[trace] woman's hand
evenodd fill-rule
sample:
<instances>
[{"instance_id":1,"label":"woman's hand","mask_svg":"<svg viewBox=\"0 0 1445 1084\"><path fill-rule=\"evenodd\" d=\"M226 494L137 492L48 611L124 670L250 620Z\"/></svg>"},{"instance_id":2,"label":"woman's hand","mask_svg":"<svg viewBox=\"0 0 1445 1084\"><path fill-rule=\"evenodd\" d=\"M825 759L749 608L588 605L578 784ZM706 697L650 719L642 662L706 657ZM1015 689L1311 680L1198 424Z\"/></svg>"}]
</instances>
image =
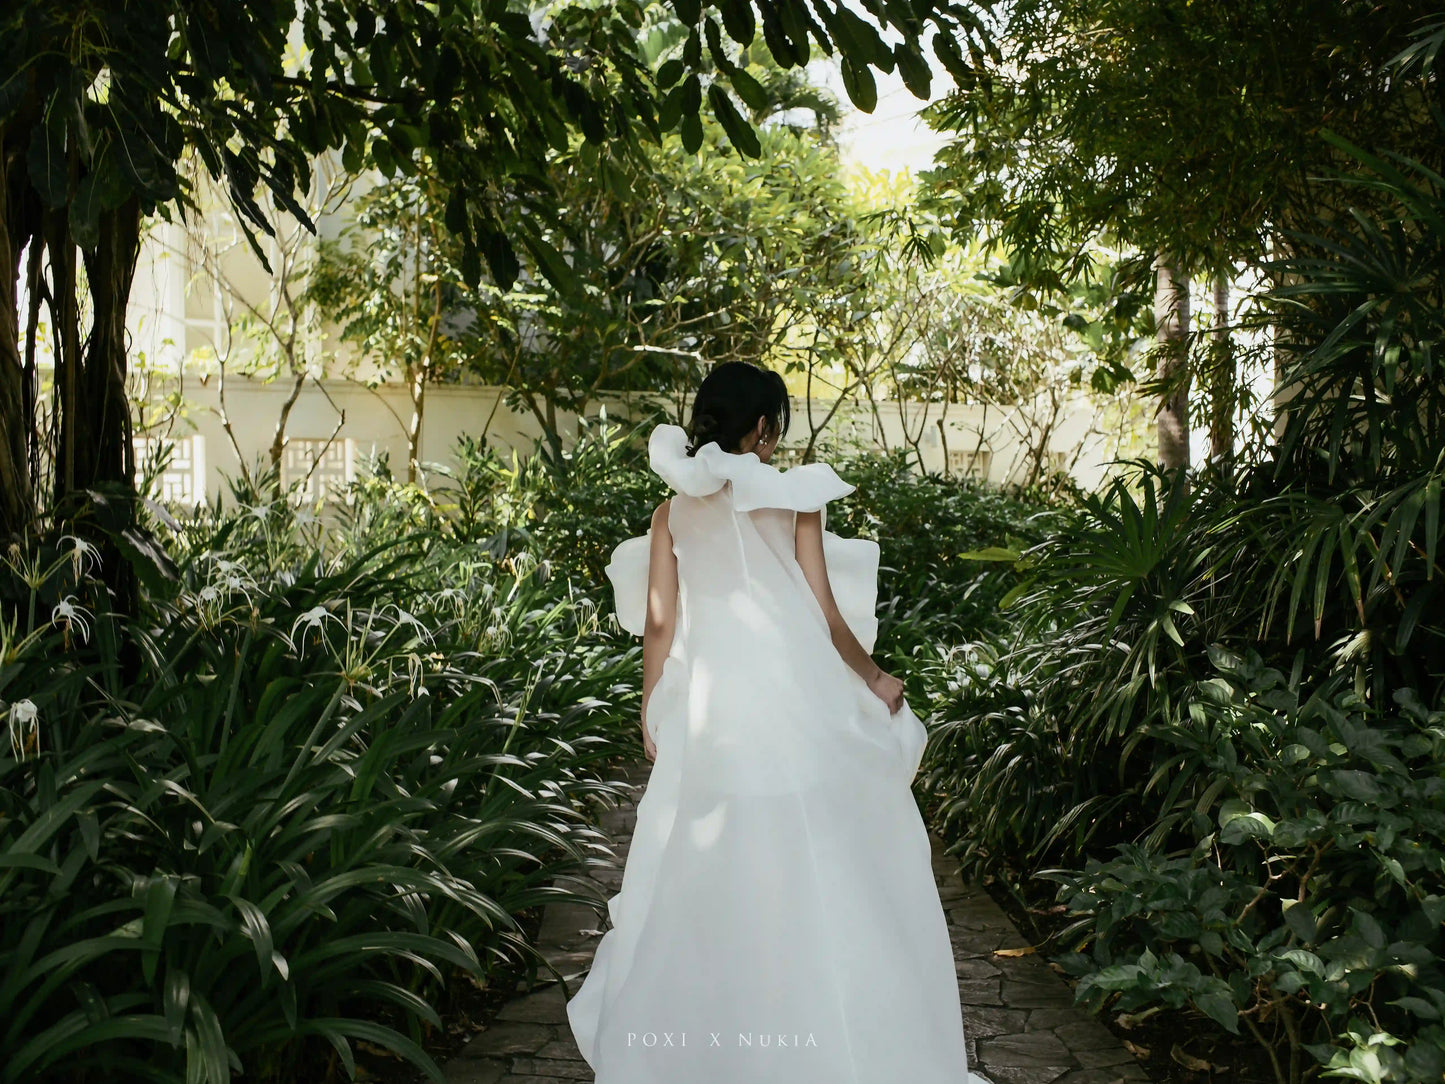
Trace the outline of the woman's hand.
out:
<instances>
[{"instance_id":1,"label":"woman's hand","mask_svg":"<svg viewBox=\"0 0 1445 1084\"><path fill-rule=\"evenodd\" d=\"M896 713L903 706L905 683L900 679L887 673L880 668L868 682L868 687L876 695L889 707L890 714Z\"/></svg>"},{"instance_id":2,"label":"woman's hand","mask_svg":"<svg viewBox=\"0 0 1445 1084\"><path fill-rule=\"evenodd\" d=\"M645 720L641 724L644 752L648 760L655 762L657 754L655 743L650 735Z\"/></svg>"}]
</instances>

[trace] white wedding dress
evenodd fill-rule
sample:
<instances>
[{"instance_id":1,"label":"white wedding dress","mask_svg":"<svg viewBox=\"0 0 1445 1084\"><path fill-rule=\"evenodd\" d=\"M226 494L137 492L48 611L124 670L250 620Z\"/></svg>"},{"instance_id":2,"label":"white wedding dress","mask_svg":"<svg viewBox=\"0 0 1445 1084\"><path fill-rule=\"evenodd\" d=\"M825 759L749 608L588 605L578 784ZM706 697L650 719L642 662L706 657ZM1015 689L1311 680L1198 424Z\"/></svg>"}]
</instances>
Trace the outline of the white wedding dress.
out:
<instances>
[{"instance_id":1,"label":"white wedding dress","mask_svg":"<svg viewBox=\"0 0 1445 1084\"><path fill-rule=\"evenodd\" d=\"M688 458L683 428L664 423L650 434L650 465L676 492L668 513L680 583L677 632L647 711L658 754L641 800L620 890L607 903L612 926L600 940L589 975L566 1006L572 1031L599 1084L988 1084L968 1072L955 963L932 868L928 835L910 787L928 735L907 704L893 715L834 649L822 611L795 557L795 512L821 509L854 489L822 462L778 470L751 453L729 454L710 442ZM833 592L845 619L867 650L876 638L877 543L824 533L824 550ZM643 631L651 532L619 544L607 569L622 627L638 635Z\"/></svg>"}]
</instances>

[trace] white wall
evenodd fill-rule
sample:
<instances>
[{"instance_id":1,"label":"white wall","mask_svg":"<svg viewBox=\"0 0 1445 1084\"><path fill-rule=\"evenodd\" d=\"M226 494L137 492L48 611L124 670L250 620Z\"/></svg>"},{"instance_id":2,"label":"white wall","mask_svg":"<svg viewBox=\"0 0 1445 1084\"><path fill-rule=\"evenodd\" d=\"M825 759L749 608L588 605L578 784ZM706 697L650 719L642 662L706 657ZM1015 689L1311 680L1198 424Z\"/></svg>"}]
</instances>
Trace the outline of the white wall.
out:
<instances>
[{"instance_id":1,"label":"white wall","mask_svg":"<svg viewBox=\"0 0 1445 1084\"><path fill-rule=\"evenodd\" d=\"M267 455L289 385L228 376L223 401L219 376L190 373L179 384L156 383L154 397L173 393L182 405L152 436L178 442L189 477L170 478L170 495L196 497L201 489L213 496L226 493L225 475L239 475L242 462L253 467ZM911 435L923 434L918 446L927 470L942 472L949 468L944 445L952 454L952 474L970 473L1001 485L1023 481L1029 466L1029 452L1019 433L1026 408L948 407L944 436L936 428L940 405L907 404L882 403L877 417L861 403L839 410L823 434L860 446L905 447L904 421ZM357 382L330 379L323 387L309 382L291 411L286 430L292 453L286 475L292 479L307 471L305 453L313 454L328 440L348 477L370 456L387 454L394 476L405 478L410 400L404 388L394 384L369 388ZM514 412L498 400L503 390L493 386L439 385L428 388L419 457L423 464L455 466L454 449L460 435L487 436L492 447L530 450L542 429L528 412ZM1050 468L1067 469L1081 485L1097 486L1117 448L1106 428L1112 422L1081 396L1067 404L1049 438ZM785 465L808 441L807 402L793 400L793 423L777 460ZM618 396L605 403L610 416L625 418L644 408L646 396ZM558 419L567 442L575 431L576 415L563 412ZM832 404L814 399L813 416L821 421ZM984 455L970 459L982 431Z\"/></svg>"},{"instance_id":2,"label":"white wall","mask_svg":"<svg viewBox=\"0 0 1445 1084\"><path fill-rule=\"evenodd\" d=\"M157 223L144 239L129 315L133 369L149 374L145 434L176 442L179 460L163 487L168 496L189 500L226 493L225 479L259 463L270 449L283 403L293 387L289 378L272 382L243 375L245 358L233 353L223 388L217 359L227 351L225 312L213 283L195 276L196 261L179 224ZM1038 402L1007 407L906 402L850 403L835 413L824 434L857 445L891 449L916 443L925 469L976 476L998 484L1019 483L1030 474L1032 448L1046 422L1047 470L1067 470L1083 487L1097 486L1115 455L1147 453L1153 427L1140 406L1109 406L1068 387L1057 408L1042 394ZM372 455L387 454L394 476L407 476L407 427L413 410L405 386L380 382L378 370L335 342L333 328L307 354L320 358L327 376L307 382L288 419L284 478L308 474L309 457L326 448L331 459L324 469L337 479L348 477ZM428 389L419 457L423 464L454 465L453 452L459 435L481 436L491 415L488 437L494 447L530 449L542 431L532 415L497 405L500 388L474 385L435 385ZM236 225L223 207L206 214L207 234L222 253L228 280L256 301L267 296L273 281L236 233ZM793 424L776 461L784 465L809 440L809 402L793 398ZM651 396L620 396L609 400L609 412L624 418ZM814 398L810 414L821 423L834 403ZM576 417L564 414L558 419L565 438L572 434ZM334 234L338 224L333 214L320 223L323 234Z\"/></svg>"}]
</instances>

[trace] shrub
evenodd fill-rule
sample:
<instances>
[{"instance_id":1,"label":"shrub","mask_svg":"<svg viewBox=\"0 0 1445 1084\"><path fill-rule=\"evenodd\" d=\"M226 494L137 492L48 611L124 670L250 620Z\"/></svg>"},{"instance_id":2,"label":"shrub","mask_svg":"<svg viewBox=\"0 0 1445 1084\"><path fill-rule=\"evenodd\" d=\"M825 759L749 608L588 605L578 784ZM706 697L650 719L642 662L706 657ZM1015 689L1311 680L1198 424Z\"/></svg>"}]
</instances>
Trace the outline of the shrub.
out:
<instances>
[{"instance_id":1,"label":"shrub","mask_svg":"<svg viewBox=\"0 0 1445 1084\"><path fill-rule=\"evenodd\" d=\"M1050 871L1076 923L1062 940L1077 950L1059 959L1077 977L1080 1000L1131 1012L1147 1006L1191 1006L1234 1033L1243 1029L1265 1049L1281 1083L1311 1076L1310 1053L1332 1074L1370 1081L1438 1081L1445 1072L1445 934L1445 711L1428 709L1410 689L1399 690L1389 710L1370 705L1338 678L1310 694L1256 655L1242 659L1214 649L1218 674L1197 684L1173 717L1152 727L1152 736L1176 751L1176 764L1149 789L1194 838L1191 848L1169 852L1123 844L1112 859L1089 858L1082 872ZM1179 793L1186 767L1212 780L1202 799Z\"/></svg>"},{"instance_id":2,"label":"shrub","mask_svg":"<svg viewBox=\"0 0 1445 1084\"><path fill-rule=\"evenodd\" d=\"M239 1069L262 1081L322 1077L352 1066L354 1041L383 1045L438 1076L420 1042L450 984L467 973L482 982L503 964L539 967L518 916L550 899L577 898L551 882L590 860L585 799L608 790L591 769L621 751L606 720L636 697L637 649L597 636L596 606L527 553L497 563L479 544L416 530L360 551L352 546L367 535L297 521L285 503L259 501L165 529L175 567L133 622L106 615L82 555L12 556L11 595L24 596L0 644L0 705L15 741L0 751L0 1081L107 1078L118 1072L158 1080L226 1081ZM329 1070L318 1062L318 1043L336 1052Z\"/></svg>"},{"instance_id":3,"label":"shrub","mask_svg":"<svg viewBox=\"0 0 1445 1084\"><path fill-rule=\"evenodd\" d=\"M1004 600L1011 627L995 641L944 654L933 684L948 691L923 783L947 838L970 872L999 874L1013 891L1028 898L1044 865L1087 930L1091 954L1070 956L1087 1000L1149 1011L1190 1006L1224 1026L1250 1032L1271 1055L1282 1082L1324 1071L1362 1079L1441 1079L1441 999L1440 706L1445 693L1440 615L1444 392L1437 360L1444 333L1445 181L1420 164L1339 145L1359 160L1373 210L1321 222L1318 235L1296 235L1261 300L1282 364L1280 431L1249 450L1236 476L1167 477L1147 464L1046 519L1046 537L1017 555L1018 584Z\"/></svg>"},{"instance_id":4,"label":"shrub","mask_svg":"<svg viewBox=\"0 0 1445 1084\"><path fill-rule=\"evenodd\" d=\"M994 567L966 555L991 547L1020 547L1041 539L1035 517L1048 506L1037 494L1014 494L972 479L953 479L912 471L907 454L897 449L890 453L853 455L834 462L840 474L858 487L854 493L829 508L829 529L845 535L874 539L880 546L879 601L884 610L881 621L884 650L891 641L911 646L926 642L955 644L1004 628L998 604L1013 584ZM910 635L910 625L926 619L928 628Z\"/></svg>"}]
</instances>

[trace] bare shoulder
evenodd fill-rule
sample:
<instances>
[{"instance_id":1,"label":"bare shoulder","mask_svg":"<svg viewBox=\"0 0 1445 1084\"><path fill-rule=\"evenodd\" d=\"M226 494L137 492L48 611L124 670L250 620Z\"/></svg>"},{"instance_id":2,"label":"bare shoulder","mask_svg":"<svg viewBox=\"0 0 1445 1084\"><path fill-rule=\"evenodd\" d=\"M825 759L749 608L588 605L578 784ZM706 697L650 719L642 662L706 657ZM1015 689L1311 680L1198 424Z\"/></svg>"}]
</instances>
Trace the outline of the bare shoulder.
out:
<instances>
[{"instance_id":1,"label":"bare shoulder","mask_svg":"<svg viewBox=\"0 0 1445 1084\"><path fill-rule=\"evenodd\" d=\"M651 519L651 525L654 529L665 530L668 528L668 518L671 502L671 498L667 498L655 509Z\"/></svg>"},{"instance_id":2,"label":"bare shoulder","mask_svg":"<svg viewBox=\"0 0 1445 1084\"><path fill-rule=\"evenodd\" d=\"M795 551L801 560L822 553L822 521L820 511L800 511L796 513L794 532Z\"/></svg>"}]
</instances>

